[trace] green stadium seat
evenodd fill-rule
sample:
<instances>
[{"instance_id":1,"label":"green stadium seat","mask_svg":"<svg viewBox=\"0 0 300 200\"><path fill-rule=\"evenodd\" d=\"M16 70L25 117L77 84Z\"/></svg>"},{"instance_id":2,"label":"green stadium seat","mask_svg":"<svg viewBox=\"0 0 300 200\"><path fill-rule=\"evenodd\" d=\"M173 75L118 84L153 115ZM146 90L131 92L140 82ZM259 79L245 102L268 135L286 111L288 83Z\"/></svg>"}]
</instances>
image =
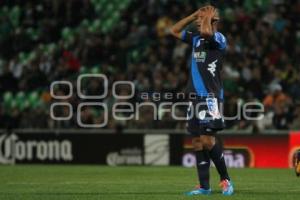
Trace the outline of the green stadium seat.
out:
<instances>
[{"instance_id":1,"label":"green stadium seat","mask_svg":"<svg viewBox=\"0 0 300 200\"><path fill-rule=\"evenodd\" d=\"M9 106L7 107L10 109L18 108L17 107L18 105L16 100L14 99L13 98L10 102Z\"/></svg>"},{"instance_id":2,"label":"green stadium seat","mask_svg":"<svg viewBox=\"0 0 300 200\"><path fill-rule=\"evenodd\" d=\"M28 100L26 98L22 103L18 104L18 106L19 110L23 111L24 109L29 108L30 105Z\"/></svg>"},{"instance_id":3,"label":"green stadium seat","mask_svg":"<svg viewBox=\"0 0 300 200\"><path fill-rule=\"evenodd\" d=\"M96 0L91 0L91 2L94 6L95 5L100 1Z\"/></svg>"},{"instance_id":4,"label":"green stadium seat","mask_svg":"<svg viewBox=\"0 0 300 200\"><path fill-rule=\"evenodd\" d=\"M29 93L28 96L28 100L31 107L34 107L35 103L36 105L39 100L40 100L39 95L39 93L37 91L33 91Z\"/></svg>"},{"instance_id":5,"label":"green stadium seat","mask_svg":"<svg viewBox=\"0 0 300 200\"><path fill-rule=\"evenodd\" d=\"M81 66L80 69L80 74L87 74L88 73L88 69L84 66Z\"/></svg>"},{"instance_id":6,"label":"green stadium seat","mask_svg":"<svg viewBox=\"0 0 300 200\"><path fill-rule=\"evenodd\" d=\"M9 8L7 6L3 6L2 9L2 14L4 15L8 15L9 11Z\"/></svg>"},{"instance_id":7,"label":"green stadium seat","mask_svg":"<svg viewBox=\"0 0 300 200\"><path fill-rule=\"evenodd\" d=\"M15 28L19 26L20 18L21 14L21 10L19 6L14 6L11 11L10 14L10 19L12 23Z\"/></svg>"},{"instance_id":8,"label":"green stadium seat","mask_svg":"<svg viewBox=\"0 0 300 200\"><path fill-rule=\"evenodd\" d=\"M28 60L28 56L29 54L24 52L20 52L18 56L21 63L23 64L27 64Z\"/></svg>"},{"instance_id":9,"label":"green stadium seat","mask_svg":"<svg viewBox=\"0 0 300 200\"><path fill-rule=\"evenodd\" d=\"M6 105L11 104L9 103L13 100L13 96L12 92L8 91L4 93L3 96L3 101L4 105Z\"/></svg>"},{"instance_id":10,"label":"green stadium seat","mask_svg":"<svg viewBox=\"0 0 300 200\"><path fill-rule=\"evenodd\" d=\"M94 66L91 70L90 72L93 74L99 74L100 72L100 67L98 66Z\"/></svg>"},{"instance_id":11,"label":"green stadium seat","mask_svg":"<svg viewBox=\"0 0 300 200\"><path fill-rule=\"evenodd\" d=\"M95 6L95 10L98 16L99 15L103 12L104 7L102 6L104 5L98 4Z\"/></svg>"},{"instance_id":12,"label":"green stadium seat","mask_svg":"<svg viewBox=\"0 0 300 200\"><path fill-rule=\"evenodd\" d=\"M53 43L50 43L48 47L50 52L56 49L57 48L57 44Z\"/></svg>"},{"instance_id":13,"label":"green stadium seat","mask_svg":"<svg viewBox=\"0 0 300 200\"><path fill-rule=\"evenodd\" d=\"M84 19L81 23L80 26L83 27L88 27L90 23L88 19Z\"/></svg>"},{"instance_id":14,"label":"green stadium seat","mask_svg":"<svg viewBox=\"0 0 300 200\"><path fill-rule=\"evenodd\" d=\"M123 10L127 7L128 3L124 1L125 2L123 2L118 5L119 9L119 10Z\"/></svg>"},{"instance_id":15,"label":"green stadium seat","mask_svg":"<svg viewBox=\"0 0 300 200\"><path fill-rule=\"evenodd\" d=\"M20 91L16 94L15 99L18 101L23 101L25 98L26 97L24 92L23 91Z\"/></svg>"},{"instance_id":16,"label":"green stadium seat","mask_svg":"<svg viewBox=\"0 0 300 200\"><path fill-rule=\"evenodd\" d=\"M28 60L33 60L37 57L37 53L34 51L33 51L29 53L28 56Z\"/></svg>"},{"instance_id":17,"label":"green stadium seat","mask_svg":"<svg viewBox=\"0 0 300 200\"><path fill-rule=\"evenodd\" d=\"M45 105L43 101L39 99L40 100L35 101L33 105L31 105L33 109L39 108L43 108Z\"/></svg>"},{"instance_id":18,"label":"green stadium seat","mask_svg":"<svg viewBox=\"0 0 300 200\"><path fill-rule=\"evenodd\" d=\"M62 34L62 39L66 40L67 39L71 36L72 32L71 34L71 29L69 27L65 27L62 31L61 36Z\"/></svg>"},{"instance_id":19,"label":"green stadium seat","mask_svg":"<svg viewBox=\"0 0 300 200\"><path fill-rule=\"evenodd\" d=\"M100 19L96 19L95 21L94 19L93 25L92 23L93 28L98 29L101 27L101 20Z\"/></svg>"}]
</instances>

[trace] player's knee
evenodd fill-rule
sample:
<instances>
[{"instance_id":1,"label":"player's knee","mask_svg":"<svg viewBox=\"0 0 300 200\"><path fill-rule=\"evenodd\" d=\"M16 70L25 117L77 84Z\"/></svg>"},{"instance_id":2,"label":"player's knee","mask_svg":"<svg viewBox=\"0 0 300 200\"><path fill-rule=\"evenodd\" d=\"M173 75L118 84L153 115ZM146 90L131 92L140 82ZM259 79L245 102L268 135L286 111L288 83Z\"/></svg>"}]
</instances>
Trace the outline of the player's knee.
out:
<instances>
[{"instance_id":1,"label":"player's knee","mask_svg":"<svg viewBox=\"0 0 300 200\"><path fill-rule=\"evenodd\" d=\"M203 150L203 145L202 141L200 137L196 137L198 138L193 138L192 143L195 151L199 151Z\"/></svg>"},{"instance_id":2,"label":"player's knee","mask_svg":"<svg viewBox=\"0 0 300 200\"><path fill-rule=\"evenodd\" d=\"M208 150L212 149L215 144L215 137L213 136L202 136L204 137L200 136L202 137L201 140L204 148L208 149Z\"/></svg>"}]
</instances>

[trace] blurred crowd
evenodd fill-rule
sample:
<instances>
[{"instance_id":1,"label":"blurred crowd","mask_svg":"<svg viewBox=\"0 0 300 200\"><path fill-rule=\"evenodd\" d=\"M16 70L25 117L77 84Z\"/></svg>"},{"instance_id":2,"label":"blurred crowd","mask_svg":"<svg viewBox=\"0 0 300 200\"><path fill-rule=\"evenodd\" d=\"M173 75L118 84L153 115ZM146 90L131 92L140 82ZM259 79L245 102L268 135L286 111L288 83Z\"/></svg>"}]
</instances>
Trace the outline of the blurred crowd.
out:
<instances>
[{"instance_id":1,"label":"blurred crowd","mask_svg":"<svg viewBox=\"0 0 300 200\"><path fill-rule=\"evenodd\" d=\"M175 94L184 93L188 77L191 48L186 44L176 40L169 33L169 27L177 21L195 11L201 4L197 1L165 0L159 1L151 0L144 2L133 0L123 1L129 3L120 5L119 0L71 0L67 1L51 0L36 1L6 0L0 2L0 116L0 128L79 128L78 120L83 124L100 124L104 122L108 113L108 121L105 127L114 129L133 128L143 129L156 128L180 129L185 128L185 121L172 119L170 112L164 112L171 106L159 106L170 99L163 94L173 94L171 102L180 102L185 100ZM232 0L230 1L217 1L222 17L219 29L227 38L228 44L223 71L225 94L224 115L233 118L225 123L229 129L257 131L268 129L300 129L300 59L300 16L300 1L268 0L264 1ZM257 116L261 120L248 120L241 109L248 102L259 102L264 105L264 112ZM78 76L85 74L105 74L108 80L108 94L103 99L82 99L82 95L100 95L106 90L103 78L83 78L80 89L76 83ZM113 87L114 83L125 80L134 82L134 96L129 99L120 99L113 95L112 89L119 95L129 95L133 92L128 86ZM111 111L115 103L120 103L125 110L130 108L128 103L132 103L135 114L128 112L118 113L118 118L113 118ZM83 106L77 110L79 104L85 102L101 102L109 108L107 113L99 106ZM71 109L67 106L57 106L52 109L54 115L68 120L53 120L50 116L50 106L55 102L71 105ZM61 80L72 82L72 92L67 84L53 86L54 94L50 94L50 83ZM185 108L176 108L176 114L182 117L186 116ZM62 100L52 96L67 96L72 94ZM153 108L152 104L158 105L157 113ZM194 31L194 25L187 27ZM240 117L234 117L238 113L242 113ZM78 96L78 90L83 94Z\"/></svg>"}]
</instances>

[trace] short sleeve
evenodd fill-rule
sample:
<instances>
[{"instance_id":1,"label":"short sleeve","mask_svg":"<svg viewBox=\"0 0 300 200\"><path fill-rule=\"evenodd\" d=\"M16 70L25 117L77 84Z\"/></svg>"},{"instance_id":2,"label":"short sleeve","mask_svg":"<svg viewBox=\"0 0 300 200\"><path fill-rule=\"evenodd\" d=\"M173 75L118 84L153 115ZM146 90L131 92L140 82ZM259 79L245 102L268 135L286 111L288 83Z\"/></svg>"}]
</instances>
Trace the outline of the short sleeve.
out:
<instances>
[{"instance_id":1,"label":"short sleeve","mask_svg":"<svg viewBox=\"0 0 300 200\"><path fill-rule=\"evenodd\" d=\"M195 37L195 33L194 33L190 31L185 30L183 31L182 32L181 39L182 41L187 43L189 44L193 44L193 38Z\"/></svg>"},{"instance_id":2,"label":"short sleeve","mask_svg":"<svg viewBox=\"0 0 300 200\"><path fill-rule=\"evenodd\" d=\"M218 49L222 50L226 49L227 45L227 41L225 37L222 33L218 32L216 32L213 37L214 42L215 42Z\"/></svg>"}]
</instances>

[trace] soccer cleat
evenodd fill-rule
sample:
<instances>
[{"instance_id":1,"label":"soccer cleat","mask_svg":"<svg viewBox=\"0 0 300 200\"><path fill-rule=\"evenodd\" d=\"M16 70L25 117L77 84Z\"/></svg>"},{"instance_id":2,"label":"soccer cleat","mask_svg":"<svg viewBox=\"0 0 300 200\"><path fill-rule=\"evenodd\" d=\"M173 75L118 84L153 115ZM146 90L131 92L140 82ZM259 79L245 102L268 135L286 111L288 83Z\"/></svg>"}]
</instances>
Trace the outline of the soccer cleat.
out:
<instances>
[{"instance_id":1,"label":"soccer cleat","mask_svg":"<svg viewBox=\"0 0 300 200\"><path fill-rule=\"evenodd\" d=\"M234 192L234 190L232 182L226 179L222 180L220 183L220 187L222 187L222 193L223 195L228 196L232 195Z\"/></svg>"},{"instance_id":2,"label":"soccer cleat","mask_svg":"<svg viewBox=\"0 0 300 200\"><path fill-rule=\"evenodd\" d=\"M200 187L202 186L198 185L195 189L189 192L185 193L187 196L203 195L207 195L211 194L211 189L205 189Z\"/></svg>"}]
</instances>

